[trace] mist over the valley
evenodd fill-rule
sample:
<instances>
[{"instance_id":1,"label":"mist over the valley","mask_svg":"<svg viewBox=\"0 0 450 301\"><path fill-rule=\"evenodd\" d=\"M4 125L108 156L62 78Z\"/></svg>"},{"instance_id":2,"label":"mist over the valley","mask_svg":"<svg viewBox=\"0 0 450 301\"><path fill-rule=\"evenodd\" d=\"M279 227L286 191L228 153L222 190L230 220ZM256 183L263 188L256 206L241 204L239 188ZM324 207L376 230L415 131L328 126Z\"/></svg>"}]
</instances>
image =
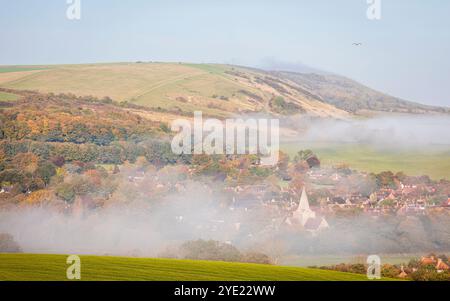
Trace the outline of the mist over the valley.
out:
<instances>
[{"instance_id":1,"label":"mist over the valley","mask_svg":"<svg viewBox=\"0 0 450 301\"><path fill-rule=\"evenodd\" d=\"M284 222L287 213L279 215L263 207L249 208L229 200L226 196L211 189L213 182L189 181L178 184L181 188L156 201L146 195L145 183L137 189L133 189L127 179L123 178L118 195L123 194L123 202L117 202L103 207L79 210L75 209L70 213L65 213L52 206L26 207L0 211L0 233L10 233L25 253L82 254L158 257L167 255L179 257L178 247L187 241L201 239L218 241L231 244L243 251L261 252L271 257L274 263L285 256L296 255L397 253L420 252L450 249L450 235L447 215L388 217L371 218L360 216L331 216L327 218L331 227L315 235L297 230ZM154 175L146 175L146 179L150 179ZM177 174L167 175L176 178Z\"/></svg>"},{"instance_id":2,"label":"mist over the valley","mask_svg":"<svg viewBox=\"0 0 450 301\"><path fill-rule=\"evenodd\" d=\"M171 244L199 238L208 239L214 238L220 240L230 239L233 233L215 229L227 215L217 207L213 206L215 197L211 195L209 190L205 189L202 183L190 183L179 193L173 193L163 198L161 203L152 202L151 198L130 194L130 198L101 209L89 209L75 210L70 215L51 207L31 208L19 208L0 212L0 232L6 232L12 235L26 253L68 253L91 254L138 255L155 256ZM127 180L123 179L122 193L130 193ZM147 193L142 189L141 193Z\"/></svg>"},{"instance_id":3,"label":"mist over the valley","mask_svg":"<svg viewBox=\"0 0 450 301\"><path fill-rule=\"evenodd\" d=\"M376 147L382 149L402 149L415 148L428 149L433 146L450 146L450 116L444 115L389 115L370 118L344 120L317 118L313 118L301 116L294 117L281 121L286 127L299 130L295 136L291 134L285 136L283 140L287 142L295 141L333 143L349 143L364 144Z\"/></svg>"}]
</instances>

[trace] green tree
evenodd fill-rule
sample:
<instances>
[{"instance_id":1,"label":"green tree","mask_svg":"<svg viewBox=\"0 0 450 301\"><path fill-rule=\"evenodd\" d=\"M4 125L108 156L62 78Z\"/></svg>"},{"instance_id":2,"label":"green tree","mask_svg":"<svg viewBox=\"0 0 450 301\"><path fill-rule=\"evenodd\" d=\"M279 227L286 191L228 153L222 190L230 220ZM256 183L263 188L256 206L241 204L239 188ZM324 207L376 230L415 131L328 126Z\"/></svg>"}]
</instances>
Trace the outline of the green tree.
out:
<instances>
[{"instance_id":1,"label":"green tree","mask_svg":"<svg viewBox=\"0 0 450 301\"><path fill-rule=\"evenodd\" d=\"M72 203L74 201L76 194L75 196L75 191L73 186L71 184L67 183L61 183L60 185L56 187L56 195L63 200L68 203Z\"/></svg>"},{"instance_id":2,"label":"green tree","mask_svg":"<svg viewBox=\"0 0 450 301\"><path fill-rule=\"evenodd\" d=\"M36 171L36 175L43 180L46 185L49 184L51 177L55 175L56 174L56 170L55 166L51 163L47 161L41 161Z\"/></svg>"},{"instance_id":3,"label":"green tree","mask_svg":"<svg viewBox=\"0 0 450 301\"><path fill-rule=\"evenodd\" d=\"M229 244L224 244L217 241L211 240L201 240L189 241L185 243L181 247L181 251L186 259L205 260L211 260L224 261L237 262L241 260L241 255L239 251L233 246Z\"/></svg>"}]
</instances>

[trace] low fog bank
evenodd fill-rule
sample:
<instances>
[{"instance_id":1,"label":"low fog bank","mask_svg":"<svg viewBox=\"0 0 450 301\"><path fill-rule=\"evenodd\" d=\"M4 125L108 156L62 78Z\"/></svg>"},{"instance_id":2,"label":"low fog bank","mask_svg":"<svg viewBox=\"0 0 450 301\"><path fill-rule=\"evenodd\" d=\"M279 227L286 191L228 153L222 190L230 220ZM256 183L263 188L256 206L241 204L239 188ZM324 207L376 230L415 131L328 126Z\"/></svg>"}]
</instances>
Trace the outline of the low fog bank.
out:
<instances>
[{"instance_id":1,"label":"low fog bank","mask_svg":"<svg viewBox=\"0 0 450 301\"><path fill-rule=\"evenodd\" d=\"M47 208L24 209L0 213L0 232L10 233L25 253L88 254L104 255L108 254L121 255L129 255L136 250L150 254L153 249L162 241L158 232L154 230L153 221L146 216L143 211L136 211L132 213L127 210L111 209L100 212L93 212L84 217L69 216Z\"/></svg>"},{"instance_id":2,"label":"low fog bank","mask_svg":"<svg viewBox=\"0 0 450 301\"><path fill-rule=\"evenodd\" d=\"M433 116L425 115L410 116L402 115L396 115L394 116L377 117L366 119L339 120L333 119L320 119L298 116L282 121L282 125L288 128L296 129L300 132L297 136L285 135L282 140L286 142L307 142L340 143L353 143L368 144L381 148L394 149L414 147L418 147L424 149L434 146L450 146L450 116L438 115Z\"/></svg>"},{"instance_id":3,"label":"low fog bank","mask_svg":"<svg viewBox=\"0 0 450 301\"><path fill-rule=\"evenodd\" d=\"M258 252L268 255L275 263L285 256L294 255L398 253L441 251L450 251L449 215L440 213L433 216L372 218L366 216L337 218L328 216L330 228L314 235L288 225L281 219L274 219L269 213L261 211L233 214L230 210L208 200L204 191L198 190L175 197L165 205L153 209L146 206L130 204L85 212L82 216L69 215L47 208L30 208L0 212L0 232L11 234L24 252L30 253L116 255L125 256L158 257L169 252L178 257L175 250L186 241L201 239L207 240L211 239L234 245L240 250Z\"/></svg>"},{"instance_id":4,"label":"low fog bank","mask_svg":"<svg viewBox=\"0 0 450 301\"><path fill-rule=\"evenodd\" d=\"M231 220L230 216L214 203L215 198L211 196L208 190L200 183L193 183L182 193L171 194L158 203L143 202L139 199L132 203L115 204L92 210L84 210L81 214L73 213L68 214L52 207L25 207L0 212L0 232L11 234L25 253L72 253L81 254L151 256L156 256L166 248L189 240L200 239L216 239L222 241L231 240L235 234L234 228L228 229L223 227L224 219ZM219 232L218 226L222 226Z\"/></svg>"}]
</instances>

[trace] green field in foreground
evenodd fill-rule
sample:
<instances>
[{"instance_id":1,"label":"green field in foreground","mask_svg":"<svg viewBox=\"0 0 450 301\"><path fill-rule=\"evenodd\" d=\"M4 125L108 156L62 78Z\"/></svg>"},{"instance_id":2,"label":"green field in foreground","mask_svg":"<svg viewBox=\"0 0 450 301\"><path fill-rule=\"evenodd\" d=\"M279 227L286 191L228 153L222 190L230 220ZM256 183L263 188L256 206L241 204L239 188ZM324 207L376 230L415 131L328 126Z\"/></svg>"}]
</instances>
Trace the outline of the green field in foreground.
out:
<instances>
[{"instance_id":1,"label":"green field in foreground","mask_svg":"<svg viewBox=\"0 0 450 301\"><path fill-rule=\"evenodd\" d=\"M388 171L397 172L402 171L406 174L412 176L427 175L433 179L438 180L443 178L450 179L450 146L436 146L430 145L426 150L414 149L377 149L368 145L348 143L309 143L305 142L301 143L288 143L281 145L281 150L287 153L293 158L298 150L305 149L310 149L316 153L323 164L331 166L341 164L347 164L350 168L362 171L378 173L384 171Z\"/></svg>"},{"instance_id":2,"label":"green field in foreground","mask_svg":"<svg viewBox=\"0 0 450 301\"><path fill-rule=\"evenodd\" d=\"M81 280L102 281L114 280L135 281L259 281L360 281L368 280L365 275L354 274L303 268L240 263L236 263L167 259L157 259L97 256L81 256ZM6 254L0 254L0 280L13 281L59 281L66 280L66 270L68 266L66 260L67 256L63 255Z\"/></svg>"}]
</instances>

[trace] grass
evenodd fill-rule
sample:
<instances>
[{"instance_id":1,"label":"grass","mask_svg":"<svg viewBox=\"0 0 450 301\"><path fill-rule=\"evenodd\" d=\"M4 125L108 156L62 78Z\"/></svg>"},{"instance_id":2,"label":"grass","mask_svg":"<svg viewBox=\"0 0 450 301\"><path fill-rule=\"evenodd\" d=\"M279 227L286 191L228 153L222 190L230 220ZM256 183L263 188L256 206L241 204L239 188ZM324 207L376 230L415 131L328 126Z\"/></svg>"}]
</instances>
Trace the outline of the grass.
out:
<instances>
[{"instance_id":1,"label":"grass","mask_svg":"<svg viewBox=\"0 0 450 301\"><path fill-rule=\"evenodd\" d=\"M122 101L127 101L137 104L154 108L159 107L165 109L180 109L186 112L200 110L207 114L222 117L229 116L230 112L235 112L239 109L251 109L255 106L248 101L246 96L237 91L245 89L255 93L259 92L255 89L245 86L224 72L232 67L224 65L160 63L118 63L114 64L68 65L54 66L50 69L32 73L28 72L16 72L12 75L0 77L0 86L20 90L38 90L42 92L67 93L73 93L77 95L92 95L98 97L108 96L115 100ZM11 71L24 71L25 68L20 69L16 67L3 68L4 72ZM229 97L228 101L213 98L213 95Z\"/></svg>"},{"instance_id":2,"label":"grass","mask_svg":"<svg viewBox=\"0 0 450 301\"><path fill-rule=\"evenodd\" d=\"M293 157L299 149L311 149L317 154L324 165L330 165L347 164L353 169L370 172L392 171L397 172L402 171L406 174L414 176L427 175L436 180L444 178L450 180L450 146L434 146L430 145L426 150L414 149L398 149L394 150L384 149L377 149L368 145L341 143L289 143L281 146L281 149Z\"/></svg>"},{"instance_id":3,"label":"grass","mask_svg":"<svg viewBox=\"0 0 450 301\"><path fill-rule=\"evenodd\" d=\"M247 80L256 76L263 77L265 75L246 68L217 64L205 64L140 62L142 63L124 63L69 65L52 65L48 69L23 72L10 72L15 70L19 71L18 67L3 67L8 73L0 74L0 86L20 90L37 90L42 92L71 93L81 96L109 97L118 101L127 101L137 104L154 108L160 108L173 111L182 111L189 114L198 109L209 115L219 117L228 117L243 112L258 112L270 110L268 102L273 96L274 90L270 85L257 83ZM318 113L322 116L341 116L344 112L322 102L310 99L302 93L293 93L290 98L300 103L305 110ZM232 70L240 72L244 77L233 75ZM248 95L258 95L256 100Z\"/></svg>"},{"instance_id":4,"label":"grass","mask_svg":"<svg viewBox=\"0 0 450 301\"><path fill-rule=\"evenodd\" d=\"M49 68L43 67L25 67L13 66L10 66L6 67L0 67L0 73L20 72L39 70L44 70Z\"/></svg>"},{"instance_id":5,"label":"grass","mask_svg":"<svg viewBox=\"0 0 450 301\"><path fill-rule=\"evenodd\" d=\"M157 259L95 256L81 256L81 274L82 280L91 281L133 281L240 281L362 281L367 280L366 276L355 274L304 268L237 263L167 259ZM69 265L65 263L67 256L60 255L10 254L0 254L0 280L13 281L59 281L66 280L66 270Z\"/></svg>"},{"instance_id":6,"label":"grass","mask_svg":"<svg viewBox=\"0 0 450 301\"><path fill-rule=\"evenodd\" d=\"M7 102L10 101L14 101L18 99L18 95L9 93L3 92L0 91L0 102L3 101Z\"/></svg>"}]
</instances>

